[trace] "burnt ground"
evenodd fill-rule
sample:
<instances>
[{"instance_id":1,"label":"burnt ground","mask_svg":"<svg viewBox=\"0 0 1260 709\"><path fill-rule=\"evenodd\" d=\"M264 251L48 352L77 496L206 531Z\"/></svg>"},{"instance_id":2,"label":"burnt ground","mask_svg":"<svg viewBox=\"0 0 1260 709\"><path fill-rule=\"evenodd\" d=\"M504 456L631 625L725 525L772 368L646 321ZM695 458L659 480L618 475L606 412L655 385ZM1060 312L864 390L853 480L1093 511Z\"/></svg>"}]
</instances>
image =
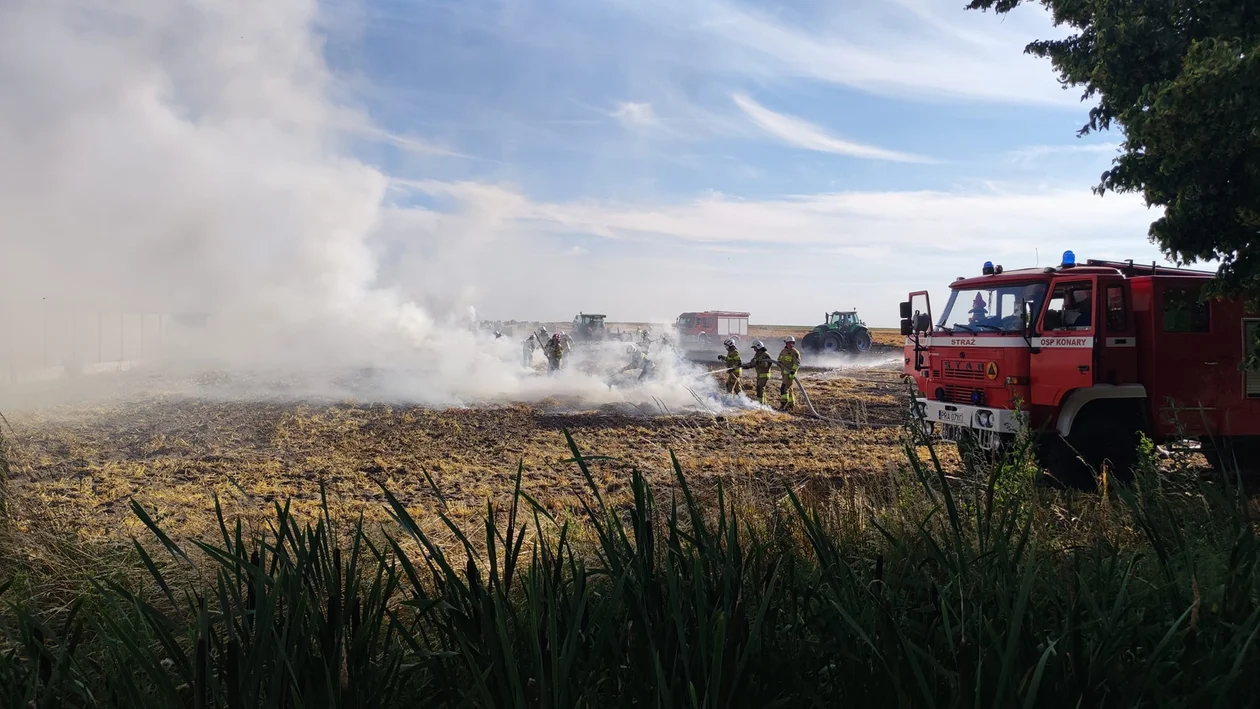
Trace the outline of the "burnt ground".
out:
<instances>
[{"instance_id":1,"label":"burnt ground","mask_svg":"<svg viewBox=\"0 0 1260 709\"><path fill-rule=\"evenodd\" d=\"M629 471L635 467L657 484L672 485L671 450L698 490L711 490L717 481L757 494L781 494L784 489L809 484L828 486L850 477L886 474L904 460L900 427L904 397L897 371L884 364L879 368L805 371L801 379L820 415L849 423L840 427L798 411L789 414L759 411L729 415L640 415L606 410L560 411L537 405L436 409L382 404L274 402L213 402L178 396L160 396L107 406L55 408L12 417L12 493L16 501L46 509L83 538L121 538L144 531L129 509L132 499L154 512L170 533L181 537L214 529L213 500L217 494L227 515L258 521L269 517L274 503L289 499L300 514L317 511L322 483L334 514L348 518L362 514L369 520L386 520L382 484L407 505L418 519L429 519L441 504L455 520L472 521L484 512L486 500L507 501L520 465L523 490L557 514L571 512L585 484L563 437L567 429L586 455L608 456L591 464L597 482L614 500L628 495Z\"/></svg>"}]
</instances>

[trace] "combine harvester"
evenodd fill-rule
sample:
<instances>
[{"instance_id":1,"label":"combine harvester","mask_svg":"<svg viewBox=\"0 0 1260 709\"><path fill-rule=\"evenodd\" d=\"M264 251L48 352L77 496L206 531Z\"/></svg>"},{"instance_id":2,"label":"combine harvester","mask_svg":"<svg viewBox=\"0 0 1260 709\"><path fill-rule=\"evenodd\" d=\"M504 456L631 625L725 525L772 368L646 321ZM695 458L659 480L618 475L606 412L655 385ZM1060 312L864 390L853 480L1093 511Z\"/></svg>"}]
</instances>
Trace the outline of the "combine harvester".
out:
<instances>
[{"instance_id":1,"label":"combine harvester","mask_svg":"<svg viewBox=\"0 0 1260 709\"><path fill-rule=\"evenodd\" d=\"M1200 300L1214 273L1120 262L1090 260L1079 266L1069 250L1058 267L1006 271L986 261L979 276L954 280L942 314L933 325L933 311L927 291L913 292L901 306L905 374L918 388L913 412L928 433L953 441L971 440L988 451L1000 449L1030 428L1038 433L1038 455L1054 476L1069 485L1089 487L1104 464L1119 479L1131 478L1140 433L1160 444L1194 440L1216 470L1255 472L1260 460L1260 316L1246 313L1240 300Z\"/></svg>"}]
</instances>

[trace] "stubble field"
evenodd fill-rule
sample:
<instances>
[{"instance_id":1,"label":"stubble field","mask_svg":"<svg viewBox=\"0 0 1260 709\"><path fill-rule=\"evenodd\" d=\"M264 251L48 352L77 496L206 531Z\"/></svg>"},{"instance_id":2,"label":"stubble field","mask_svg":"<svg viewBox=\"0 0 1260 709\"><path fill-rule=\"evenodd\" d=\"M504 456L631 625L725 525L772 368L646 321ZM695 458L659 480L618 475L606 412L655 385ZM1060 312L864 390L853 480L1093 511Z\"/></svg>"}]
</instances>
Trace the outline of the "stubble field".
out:
<instances>
[{"instance_id":1,"label":"stubble field","mask_svg":"<svg viewBox=\"0 0 1260 709\"><path fill-rule=\"evenodd\" d=\"M668 485L672 479L671 451L704 493L721 480L729 487L753 496L778 496L789 487L811 494L826 494L849 478L884 474L904 460L900 427L904 394L894 351L895 333L879 332L875 351L862 359L804 366L801 379L818 413L832 421L818 420L800 404L793 413L758 411L729 415L690 413L639 415L551 399L529 404L442 409L348 401L329 404L293 402L209 401L177 396L157 396L88 406L68 405L10 414L11 492L17 509L41 509L83 541L124 539L144 531L131 508L132 500L154 513L167 533L187 539L213 530L215 496L228 516L255 522L271 517L275 502L288 501L300 515L318 510L322 485L337 516L385 520L383 484L423 521L441 504L454 520L469 523L484 514L486 502L510 498L519 465L523 490L556 514L568 515L584 485L562 431L568 430L586 455L607 456L595 464L597 481L615 501L627 494L631 468L637 468L653 482ZM754 329L753 336L768 339L805 332L800 328L778 327ZM772 401L778 394L778 375L772 381ZM752 377L744 376L751 395Z\"/></svg>"}]
</instances>

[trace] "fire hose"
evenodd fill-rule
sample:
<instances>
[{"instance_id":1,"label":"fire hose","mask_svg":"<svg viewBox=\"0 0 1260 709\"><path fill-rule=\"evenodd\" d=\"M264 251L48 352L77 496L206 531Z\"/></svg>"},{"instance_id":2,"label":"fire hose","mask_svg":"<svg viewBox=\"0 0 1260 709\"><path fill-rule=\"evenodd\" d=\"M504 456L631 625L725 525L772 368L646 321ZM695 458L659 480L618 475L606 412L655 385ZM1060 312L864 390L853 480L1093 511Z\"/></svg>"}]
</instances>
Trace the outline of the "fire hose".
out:
<instances>
[{"instance_id":1,"label":"fire hose","mask_svg":"<svg viewBox=\"0 0 1260 709\"><path fill-rule=\"evenodd\" d=\"M856 423L826 417L819 413L812 404L808 394L801 383L798 376L792 374L793 381L800 392L810 413L816 418L836 425L847 426L856 426ZM719 374L742 368L742 367L731 367L720 370L712 370L706 373L706 375ZM783 365L776 361L772 361L772 365L779 367L783 370Z\"/></svg>"},{"instance_id":2,"label":"fire hose","mask_svg":"<svg viewBox=\"0 0 1260 709\"><path fill-rule=\"evenodd\" d=\"M826 417L817 412L799 378L795 372L791 374L793 380L803 397L807 407L812 415L816 418L836 425L847 426L856 426L856 423ZM772 365L784 369L783 365L776 361L772 361Z\"/></svg>"}]
</instances>

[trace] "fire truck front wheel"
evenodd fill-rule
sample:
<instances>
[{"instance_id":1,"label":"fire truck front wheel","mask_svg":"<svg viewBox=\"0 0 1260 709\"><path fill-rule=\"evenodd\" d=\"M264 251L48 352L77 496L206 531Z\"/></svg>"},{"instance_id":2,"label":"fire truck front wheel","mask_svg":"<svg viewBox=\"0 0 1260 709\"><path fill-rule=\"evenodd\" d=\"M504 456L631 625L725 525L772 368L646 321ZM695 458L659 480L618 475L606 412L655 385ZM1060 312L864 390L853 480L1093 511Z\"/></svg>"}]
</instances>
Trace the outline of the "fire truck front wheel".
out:
<instances>
[{"instance_id":1,"label":"fire truck front wheel","mask_svg":"<svg viewBox=\"0 0 1260 709\"><path fill-rule=\"evenodd\" d=\"M1041 447L1042 462L1049 470L1054 479L1066 486L1089 490L1096 488L1098 477L1105 467L1109 474L1118 480L1126 482L1133 480L1133 470L1138 460L1137 449L1141 415L1123 406L1105 406L1096 404L1087 408L1073 422L1072 429L1066 440L1057 434L1049 434Z\"/></svg>"}]
</instances>

